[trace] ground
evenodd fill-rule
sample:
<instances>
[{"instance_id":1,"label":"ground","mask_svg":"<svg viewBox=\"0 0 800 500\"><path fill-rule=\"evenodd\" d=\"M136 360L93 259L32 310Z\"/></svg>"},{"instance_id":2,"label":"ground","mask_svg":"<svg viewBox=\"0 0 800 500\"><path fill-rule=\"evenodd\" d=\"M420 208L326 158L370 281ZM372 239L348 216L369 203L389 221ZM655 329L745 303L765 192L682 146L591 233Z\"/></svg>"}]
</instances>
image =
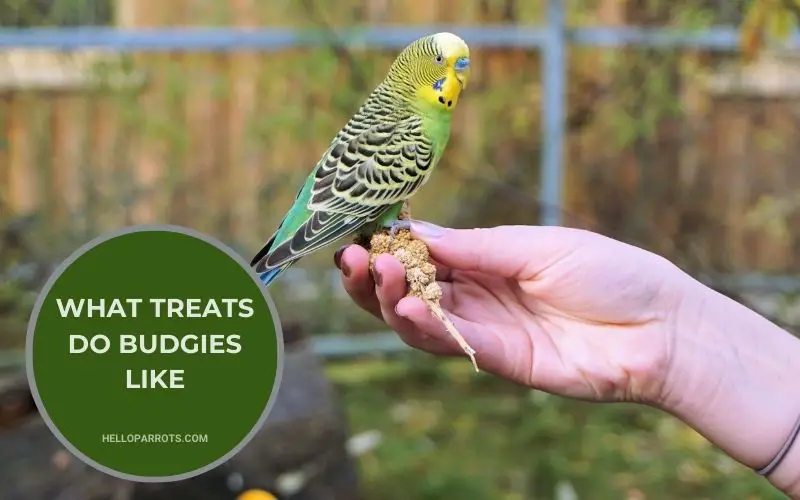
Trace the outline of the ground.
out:
<instances>
[{"instance_id":1,"label":"ground","mask_svg":"<svg viewBox=\"0 0 800 500\"><path fill-rule=\"evenodd\" d=\"M379 447L359 460L367 500L420 500L448 498L463 500L509 500L574 498L563 492L573 487L578 498L648 500L683 498L698 499L784 499L746 468L728 459L687 427L653 409L636 405L583 403L552 396L504 382L484 373L475 374L466 358L443 361L419 353L404 363L380 361L338 363L329 366L329 373L339 387L348 409L352 433L378 429L384 437Z\"/></svg>"}]
</instances>

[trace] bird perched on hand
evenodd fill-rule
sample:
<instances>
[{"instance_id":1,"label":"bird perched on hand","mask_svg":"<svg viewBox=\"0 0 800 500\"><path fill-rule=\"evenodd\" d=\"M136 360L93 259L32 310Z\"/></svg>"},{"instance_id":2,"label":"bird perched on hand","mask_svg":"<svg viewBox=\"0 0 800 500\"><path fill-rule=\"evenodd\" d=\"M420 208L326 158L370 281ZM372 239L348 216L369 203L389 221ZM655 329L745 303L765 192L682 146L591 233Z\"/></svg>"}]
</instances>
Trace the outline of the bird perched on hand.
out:
<instances>
[{"instance_id":1,"label":"bird perched on hand","mask_svg":"<svg viewBox=\"0 0 800 500\"><path fill-rule=\"evenodd\" d=\"M300 189L293 204L275 232L251 262L264 284L269 285L285 270L303 257L345 236L356 234L368 236L382 227L390 229L393 236L399 229L408 227L408 221L398 219L408 200L424 185L441 158L450 136L452 113L469 78L470 60L468 46L461 38L451 33L443 32L421 38L408 45L396 58L383 81L375 88L355 114L337 134Z\"/></svg>"}]
</instances>

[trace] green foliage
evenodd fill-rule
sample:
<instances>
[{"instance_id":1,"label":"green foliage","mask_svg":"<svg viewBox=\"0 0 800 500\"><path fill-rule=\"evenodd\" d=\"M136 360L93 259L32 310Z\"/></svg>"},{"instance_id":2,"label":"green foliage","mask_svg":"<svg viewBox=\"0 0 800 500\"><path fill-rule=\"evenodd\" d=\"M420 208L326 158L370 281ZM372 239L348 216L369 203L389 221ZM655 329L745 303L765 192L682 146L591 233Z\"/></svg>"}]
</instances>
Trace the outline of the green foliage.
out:
<instances>
[{"instance_id":1,"label":"green foliage","mask_svg":"<svg viewBox=\"0 0 800 500\"><path fill-rule=\"evenodd\" d=\"M114 0L5 0L0 3L0 26L7 27L71 26L90 25L103 25L110 24L113 14Z\"/></svg>"},{"instance_id":2,"label":"green foliage","mask_svg":"<svg viewBox=\"0 0 800 500\"><path fill-rule=\"evenodd\" d=\"M492 500L560 499L555 490L571 487L579 498L597 499L644 498L649 500L694 499L775 499L784 498L751 471L727 458L693 431L672 417L639 405L582 403L516 386L487 375L475 375L465 360L444 361L414 357L405 362L346 363L329 368L345 398L352 432L379 430L384 437L379 447L359 459L368 499L392 500L454 498L461 500Z\"/></svg>"},{"instance_id":3,"label":"green foliage","mask_svg":"<svg viewBox=\"0 0 800 500\"><path fill-rule=\"evenodd\" d=\"M681 78L696 78L701 75L687 73L681 63L685 58L685 52L669 49L634 48L605 53L605 69L615 75L614 86L618 90L619 108L608 116L617 149L622 150L629 148L639 141L652 141L665 120L682 116L683 110L679 87ZM696 4L678 4L661 0L648 0L643 18L656 20L653 24L660 25L688 35L712 26L719 21L714 8Z\"/></svg>"},{"instance_id":4,"label":"green foliage","mask_svg":"<svg viewBox=\"0 0 800 500\"><path fill-rule=\"evenodd\" d=\"M11 221L0 216L0 358L4 349L12 348L18 349L23 347L27 323L36 298L36 286L35 279L31 279L35 272L24 272L22 267L27 264L31 270L37 263L33 261L26 244L21 237L21 231L15 231L11 226Z\"/></svg>"},{"instance_id":5,"label":"green foliage","mask_svg":"<svg viewBox=\"0 0 800 500\"><path fill-rule=\"evenodd\" d=\"M743 20L740 41L742 50L748 59L755 59L764 47L765 42L772 41L778 44L784 41L798 25L798 12L800 12L800 0L750 0Z\"/></svg>"},{"instance_id":6,"label":"green foliage","mask_svg":"<svg viewBox=\"0 0 800 500\"><path fill-rule=\"evenodd\" d=\"M764 196L760 197L753 207L748 211L746 219L747 228L762 228L769 234L777 239L789 243L792 230L788 223L792 215L800 211L800 190L792 196Z\"/></svg>"},{"instance_id":7,"label":"green foliage","mask_svg":"<svg viewBox=\"0 0 800 500\"><path fill-rule=\"evenodd\" d=\"M26 331L29 316L36 298L36 294L19 283L13 282L0 282L0 353L5 349L11 348L20 349L24 346L24 337L22 333Z\"/></svg>"}]
</instances>

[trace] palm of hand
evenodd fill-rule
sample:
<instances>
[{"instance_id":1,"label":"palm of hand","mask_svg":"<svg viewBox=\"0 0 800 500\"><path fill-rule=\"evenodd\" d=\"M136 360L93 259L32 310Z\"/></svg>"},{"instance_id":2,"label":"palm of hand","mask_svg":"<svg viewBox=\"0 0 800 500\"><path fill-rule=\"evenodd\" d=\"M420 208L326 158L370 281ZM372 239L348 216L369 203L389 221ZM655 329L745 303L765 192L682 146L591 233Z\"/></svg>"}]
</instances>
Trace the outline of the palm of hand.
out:
<instances>
[{"instance_id":1,"label":"palm of hand","mask_svg":"<svg viewBox=\"0 0 800 500\"><path fill-rule=\"evenodd\" d=\"M669 319L660 317L652 302L658 298L658 288L638 281L635 276L620 276L615 280L620 286L609 289L594 287L592 283L608 283L608 277L591 277L592 266L581 265L573 259L556 264L535 279L511 279L492 276L476 272L451 271L447 307L460 331L468 338L485 337L478 343L489 350L484 353L492 367L498 359L498 374L525 384L572 397L599 400L626 400L647 399L642 393L646 388L632 386L631 381L637 378L630 371L631 367L641 366L642 370L651 368L650 364L658 361L665 351L664 328Z\"/></svg>"}]
</instances>

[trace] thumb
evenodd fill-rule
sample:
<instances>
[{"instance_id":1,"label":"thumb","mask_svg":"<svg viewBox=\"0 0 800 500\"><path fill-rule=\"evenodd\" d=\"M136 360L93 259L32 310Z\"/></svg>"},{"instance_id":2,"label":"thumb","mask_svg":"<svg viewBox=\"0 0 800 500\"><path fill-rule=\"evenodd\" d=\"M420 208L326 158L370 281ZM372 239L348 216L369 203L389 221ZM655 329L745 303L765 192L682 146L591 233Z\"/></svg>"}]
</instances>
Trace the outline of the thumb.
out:
<instances>
[{"instance_id":1,"label":"thumb","mask_svg":"<svg viewBox=\"0 0 800 500\"><path fill-rule=\"evenodd\" d=\"M444 266L465 271L475 271L507 278L530 279L569 253L574 247L576 233L581 231L561 227L539 226L501 226L490 228L466 229L450 229L419 221L411 221L412 235L426 243L433 258Z\"/></svg>"}]
</instances>

